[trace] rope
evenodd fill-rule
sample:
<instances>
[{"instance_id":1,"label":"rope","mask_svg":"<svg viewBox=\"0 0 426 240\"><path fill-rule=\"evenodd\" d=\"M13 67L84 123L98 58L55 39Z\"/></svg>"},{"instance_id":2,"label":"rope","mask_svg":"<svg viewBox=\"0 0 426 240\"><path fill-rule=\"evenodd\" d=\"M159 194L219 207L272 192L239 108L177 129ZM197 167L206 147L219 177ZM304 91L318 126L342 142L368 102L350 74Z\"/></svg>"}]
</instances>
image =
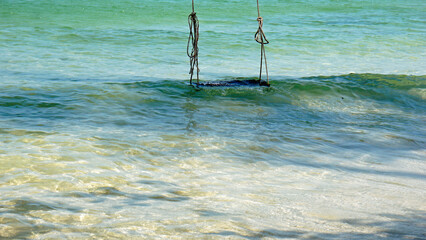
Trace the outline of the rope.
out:
<instances>
[{"instance_id":1,"label":"rope","mask_svg":"<svg viewBox=\"0 0 426 240\"><path fill-rule=\"evenodd\" d=\"M192 85L194 70L196 67L197 77L197 87L199 84L199 72L200 72L198 64L198 51L199 29L199 22L197 17L196 14L194 6L194 0L192 0L192 12L188 17L188 22L190 31L187 46L187 54L190 59L190 72L189 70L190 78L190 84ZM192 49L190 51L190 44L192 45Z\"/></svg>"},{"instance_id":2,"label":"rope","mask_svg":"<svg viewBox=\"0 0 426 240\"><path fill-rule=\"evenodd\" d=\"M260 15L259 0L257 0L257 6L258 16L257 20L259 24L259 26L257 32L256 32L254 37L255 41L261 44L261 53L260 64L259 83L260 83L262 79L262 74L263 60L264 58L265 64L265 68L267 79L267 83L269 86L269 79L267 63L265 47L264 46L265 44L269 44L269 42L266 37L263 30L263 19Z\"/></svg>"}]
</instances>

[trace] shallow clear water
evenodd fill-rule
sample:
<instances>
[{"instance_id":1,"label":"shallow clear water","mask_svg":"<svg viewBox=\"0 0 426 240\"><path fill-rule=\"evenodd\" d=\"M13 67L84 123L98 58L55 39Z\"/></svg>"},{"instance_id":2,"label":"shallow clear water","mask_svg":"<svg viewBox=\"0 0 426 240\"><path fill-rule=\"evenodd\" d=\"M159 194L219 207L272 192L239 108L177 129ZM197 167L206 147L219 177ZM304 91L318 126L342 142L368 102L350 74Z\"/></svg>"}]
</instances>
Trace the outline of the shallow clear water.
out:
<instances>
[{"instance_id":1,"label":"shallow clear water","mask_svg":"<svg viewBox=\"0 0 426 240\"><path fill-rule=\"evenodd\" d=\"M188 60L186 55L187 17L190 11L190 2L172 0L152 1L0 1L0 181L0 239L85 239L90 238L113 239L161 238L166 239L257 239L261 238L308 239L425 239L426 215L426 132L425 21L423 1L261 1L266 34L271 42L267 48L272 87L204 88L198 91L188 86ZM200 63L202 80L225 80L257 77L260 46L252 40L257 27L255 2L235 1L208 1L197 3L197 13L201 24Z\"/></svg>"}]
</instances>

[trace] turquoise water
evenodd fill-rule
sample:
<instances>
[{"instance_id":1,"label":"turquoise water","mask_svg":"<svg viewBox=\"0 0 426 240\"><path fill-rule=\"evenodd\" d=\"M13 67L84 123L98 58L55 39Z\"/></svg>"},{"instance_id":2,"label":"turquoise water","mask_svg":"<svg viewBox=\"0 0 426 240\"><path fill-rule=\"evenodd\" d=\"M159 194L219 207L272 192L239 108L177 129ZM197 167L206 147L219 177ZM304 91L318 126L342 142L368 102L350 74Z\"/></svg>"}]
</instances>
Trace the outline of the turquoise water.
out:
<instances>
[{"instance_id":1,"label":"turquoise water","mask_svg":"<svg viewBox=\"0 0 426 240\"><path fill-rule=\"evenodd\" d=\"M260 1L265 33L271 43L266 47L272 87L204 88L198 91L188 86L189 68L186 45L188 35L187 16L191 10L191 2L174 0L144 1L0 1L0 181L0 239L7 239L363 239L426 239L426 143L425 2L416 0L360 1ZM201 81L257 78L260 50L253 37L257 27L256 1L229 0L196 2L196 9L200 22L200 55Z\"/></svg>"}]
</instances>

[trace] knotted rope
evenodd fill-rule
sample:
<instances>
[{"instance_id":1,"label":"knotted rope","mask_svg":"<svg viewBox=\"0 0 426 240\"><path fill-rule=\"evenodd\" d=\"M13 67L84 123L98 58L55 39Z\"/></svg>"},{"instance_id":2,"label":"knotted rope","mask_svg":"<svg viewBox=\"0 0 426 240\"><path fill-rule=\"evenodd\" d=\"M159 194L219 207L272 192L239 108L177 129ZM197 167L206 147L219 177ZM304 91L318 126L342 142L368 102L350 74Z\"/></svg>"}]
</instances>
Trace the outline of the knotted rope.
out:
<instances>
[{"instance_id":1,"label":"knotted rope","mask_svg":"<svg viewBox=\"0 0 426 240\"><path fill-rule=\"evenodd\" d=\"M197 87L199 84L199 73L200 71L198 65L198 51L199 29L199 22L194 9L194 0L192 0L192 12L188 17L188 22L190 31L187 46L187 54L190 59L190 69L189 74L191 75L190 78L190 83L192 86L192 82L194 71L195 67L196 68L197 76ZM192 44L192 48L190 51L190 42Z\"/></svg>"},{"instance_id":2,"label":"knotted rope","mask_svg":"<svg viewBox=\"0 0 426 240\"><path fill-rule=\"evenodd\" d=\"M264 45L267 44L269 44L269 42L266 37L263 30L263 19L260 15L259 0L257 0L257 4L258 16L257 20L259 24L259 26L257 32L256 32L254 37L255 41L261 44L261 53L260 66L259 83L260 83L262 79L262 74L263 60L264 58L265 64L265 68L267 79L267 83L269 86L269 80L267 64L266 53Z\"/></svg>"}]
</instances>

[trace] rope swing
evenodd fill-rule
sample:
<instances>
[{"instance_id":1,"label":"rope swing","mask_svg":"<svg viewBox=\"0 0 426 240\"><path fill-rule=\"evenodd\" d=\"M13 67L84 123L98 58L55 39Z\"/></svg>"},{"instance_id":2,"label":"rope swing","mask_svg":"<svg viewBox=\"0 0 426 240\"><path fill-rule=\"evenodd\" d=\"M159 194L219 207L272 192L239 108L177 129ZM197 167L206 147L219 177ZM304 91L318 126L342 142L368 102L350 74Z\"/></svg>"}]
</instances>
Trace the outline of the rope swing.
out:
<instances>
[{"instance_id":1,"label":"rope swing","mask_svg":"<svg viewBox=\"0 0 426 240\"><path fill-rule=\"evenodd\" d=\"M187 54L190 59L190 72L189 70L190 78L190 84L192 85L194 70L196 67L197 77L197 87L199 84L199 72L200 72L198 64L198 51L199 29L199 23L198 19L196 15L194 4L194 0L192 0L192 12L188 17L188 22L190 31L187 46ZM192 44L192 48L190 51L190 42Z\"/></svg>"},{"instance_id":2,"label":"rope swing","mask_svg":"<svg viewBox=\"0 0 426 240\"><path fill-rule=\"evenodd\" d=\"M269 43L264 33L263 28L263 19L260 15L259 0L257 0L257 8L258 16L257 20L259 24L258 29L254 36L255 41L261 44L260 72L258 81L254 80L236 81L238 80L233 81L231 85L228 83L201 83L202 86L231 86L237 85L238 82L241 85L249 85L254 84L262 86L270 86L269 79L267 63L265 47L264 45ZM192 0L192 13L188 17L188 23L190 31L187 46L187 54L190 59L190 68L189 72L190 76L190 85L193 85L194 71L196 71L196 75L197 81L196 86L199 87L200 86L199 79L199 75L198 54L199 26L199 22L196 14L194 5L194 0ZM265 66L266 78L266 84L262 79L263 65ZM192 45L192 48L189 46Z\"/></svg>"},{"instance_id":3,"label":"rope swing","mask_svg":"<svg viewBox=\"0 0 426 240\"><path fill-rule=\"evenodd\" d=\"M255 41L261 44L261 49L260 68L259 79L259 83L260 85L262 80L262 76L263 58L264 60L265 70L267 78L267 84L269 87L269 79L267 63L265 47L264 46L265 44L269 44L269 42L266 37L263 30L263 19L260 15L259 0L257 0L257 4L258 16L257 20L259 24L259 26L257 32L256 32L254 37Z\"/></svg>"}]
</instances>

